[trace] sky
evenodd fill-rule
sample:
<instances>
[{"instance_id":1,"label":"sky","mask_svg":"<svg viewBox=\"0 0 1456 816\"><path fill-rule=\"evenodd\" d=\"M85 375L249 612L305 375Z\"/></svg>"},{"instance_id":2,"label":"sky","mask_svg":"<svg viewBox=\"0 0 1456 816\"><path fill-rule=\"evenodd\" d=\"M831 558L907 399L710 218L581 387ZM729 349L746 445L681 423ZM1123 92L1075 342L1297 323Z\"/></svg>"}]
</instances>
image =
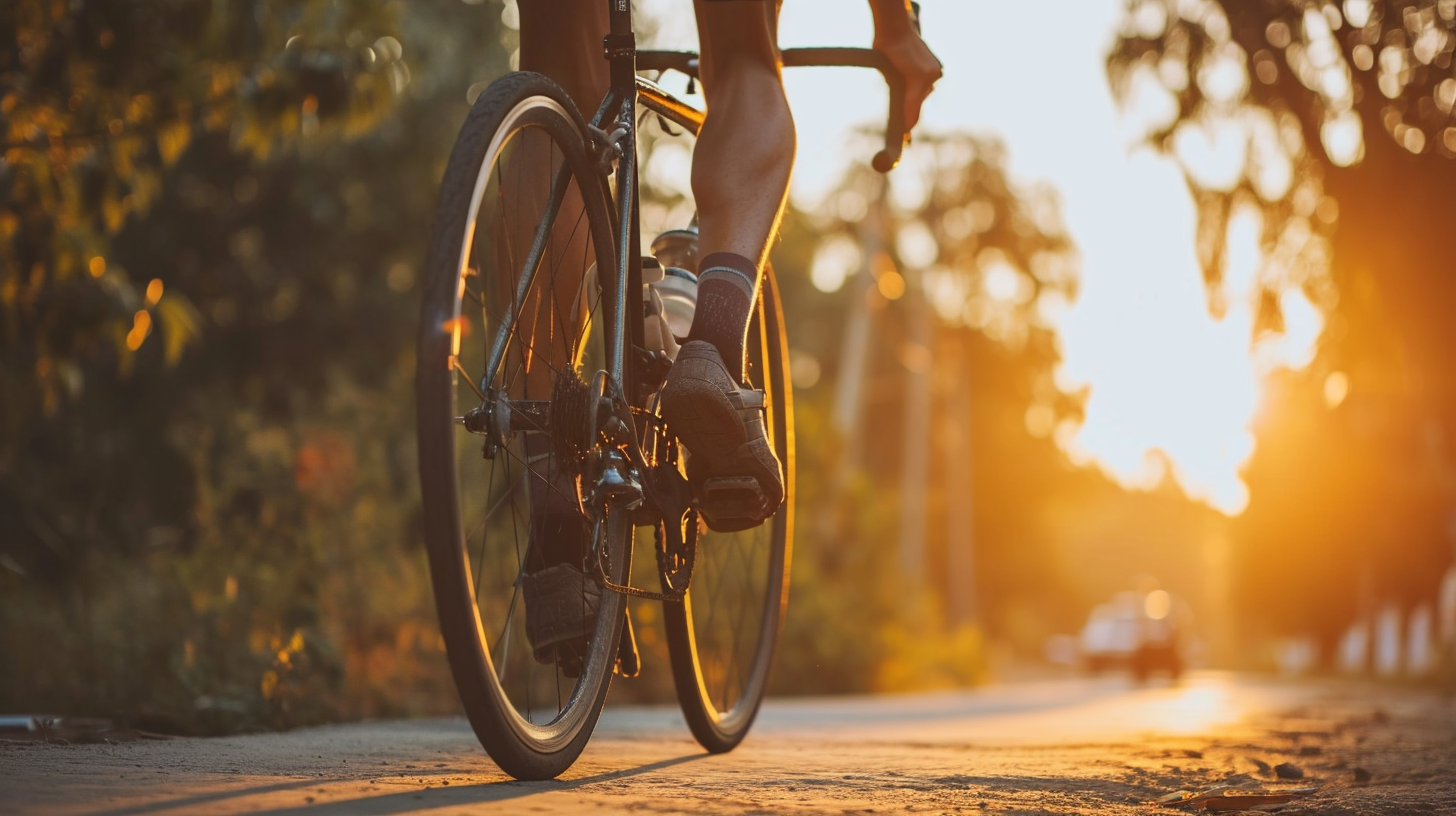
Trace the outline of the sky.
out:
<instances>
[{"instance_id":1,"label":"sky","mask_svg":"<svg viewBox=\"0 0 1456 816\"><path fill-rule=\"evenodd\" d=\"M1036 3L983 0L924 0L924 37L945 65L945 76L926 104L920 128L931 131L967 130L999 136L1008 147L1010 175L1020 184L1048 183L1060 193L1063 217L1081 258L1081 292L1058 325L1064 358L1057 380L1065 389L1091 387L1085 422L1057 429L1056 439L1074 461L1100 467L1128 487L1152 487L1164 476L1165 460L1187 494L1231 515L1243 511L1248 496L1237 470L1252 452L1251 418L1257 406L1260 368L1250 353L1252 289L1232 292L1227 316L1217 322L1209 314L1194 248L1195 207L1176 163L1141 144L1138 113L1119 110L1107 83L1104 61L1122 18L1124 0L1040 0ZM791 194L797 206L814 209L850 160L845 135L859 125L882 123L887 96L876 73L854 69L788 69L785 80L798 131L799 152ZM868 45L873 31L867 4L850 0L785 0L781 20L781 46ZM1291 327L1284 363L1297 365L1307 357L1319 330L1316 316ZM692 39L691 13L672 13L659 37L679 43ZM1252 287L1254 269L1261 261L1249 229L1245 246L1231 247L1249 273L1231 284ZM688 7L679 0L656 0L648 6L674 12Z\"/></svg>"}]
</instances>

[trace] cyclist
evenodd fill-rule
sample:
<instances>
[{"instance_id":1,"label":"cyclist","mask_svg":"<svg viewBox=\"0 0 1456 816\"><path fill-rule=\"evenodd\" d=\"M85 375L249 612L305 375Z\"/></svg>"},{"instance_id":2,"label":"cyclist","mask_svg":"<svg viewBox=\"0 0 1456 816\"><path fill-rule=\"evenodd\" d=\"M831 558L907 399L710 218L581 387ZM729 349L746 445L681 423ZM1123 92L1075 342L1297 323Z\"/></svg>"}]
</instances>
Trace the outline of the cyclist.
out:
<instances>
[{"instance_id":1,"label":"cyclist","mask_svg":"<svg viewBox=\"0 0 1456 816\"><path fill-rule=\"evenodd\" d=\"M785 497L782 469L765 435L761 393L743 389L745 337L767 253L784 208L795 149L795 130L782 83L777 34L778 0L694 0L700 38L700 75L707 114L695 146L691 181L699 218L699 280L697 305L689 336L679 351L662 394L662 413L689 453L688 475L700 514L712 530L727 532L755 527L774 514ZM567 91L582 111L593 111L608 89L609 77L601 43L609 28L607 4L601 0L520 0L521 68L550 76ZM921 104L941 74L941 65L916 32L908 0L868 0L874 21L874 46L905 78L904 122L908 131L918 121ZM550 660L550 645L579 637L583 627L581 587L595 588L570 563L559 563L560 569L543 569L526 579L528 629L539 660ZM533 479L533 536L545 552L549 540L584 537L582 514L561 506L561 493L542 478ZM546 553L546 562L569 562Z\"/></svg>"}]
</instances>

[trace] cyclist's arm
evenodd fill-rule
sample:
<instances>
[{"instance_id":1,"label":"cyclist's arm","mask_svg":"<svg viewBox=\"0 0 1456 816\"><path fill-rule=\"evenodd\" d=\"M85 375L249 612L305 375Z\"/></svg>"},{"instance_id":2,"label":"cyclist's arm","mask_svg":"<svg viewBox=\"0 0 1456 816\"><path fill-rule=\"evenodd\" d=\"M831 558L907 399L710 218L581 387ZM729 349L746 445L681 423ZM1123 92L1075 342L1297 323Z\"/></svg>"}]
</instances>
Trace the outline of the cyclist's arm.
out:
<instances>
[{"instance_id":1,"label":"cyclist's arm","mask_svg":"<svg viewBox=\"0 0 1456 816\"><path fill-rule=\"evenodd\" d=\"M942 74L941 65L918 34L912 21L909 0L868 0L874 21L875 34L873 44L874 49L883 53L905 78L904 116L907 133L918 121L922 104Z\"/></svg>"}]
</instances>

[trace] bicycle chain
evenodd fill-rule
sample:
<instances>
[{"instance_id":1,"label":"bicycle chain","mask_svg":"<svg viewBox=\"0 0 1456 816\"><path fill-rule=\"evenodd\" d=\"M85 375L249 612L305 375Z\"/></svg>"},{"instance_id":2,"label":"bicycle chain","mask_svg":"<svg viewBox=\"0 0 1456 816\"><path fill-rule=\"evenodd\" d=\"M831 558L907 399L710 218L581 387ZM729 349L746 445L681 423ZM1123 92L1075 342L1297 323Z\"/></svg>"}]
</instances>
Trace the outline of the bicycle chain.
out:
<instances>
[{"instance_id":1,"label":"bicycle chain","mask_svg":"<svg viewBox=\"0 0 1456 816\"><path fill-rule=\"evenodd\" d=\"M664 602L681 603L686 594L686 586L679 592L667 593L655 592L628 585L620 585L613 582L607 574L611 567L611 561L604 535L598 537L602 539L597 546L597 578L605 589L623 595ZM664 533L659 530L659 535Z\"/></svg>"}]
</instances>

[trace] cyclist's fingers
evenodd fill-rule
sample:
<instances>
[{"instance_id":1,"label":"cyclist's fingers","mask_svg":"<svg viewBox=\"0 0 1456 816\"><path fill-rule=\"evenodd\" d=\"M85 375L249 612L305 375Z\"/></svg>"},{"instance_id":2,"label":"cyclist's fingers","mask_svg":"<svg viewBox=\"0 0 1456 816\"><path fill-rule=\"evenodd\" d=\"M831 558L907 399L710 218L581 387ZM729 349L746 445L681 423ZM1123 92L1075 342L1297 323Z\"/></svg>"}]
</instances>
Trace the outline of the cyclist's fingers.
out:
<instances>
[{"instance_id":1,"label":"cyclist's fingers","mask_svg":"<svg viewBox=\"0 0 1456 816\"><path fill-rule=\"evenodd\" d=\"M935 88L935 82L941 78L937 72L934 76L906 78L906 106L904 106L904 117L906 117L906 134L920 121L920 108L925 104L925 100Z\"/></svg>"},{"instance_id":2,"label":"cyclist's fingers","mask_svg":"<svg viewBox=\"0 0 1456 816\"><path fill-rule=\"evenodd\" d=\"M875 47L885 54L904 79L904 119L907 132L918 123L922 104L942 74L942 65L921 39L912 33L901 37L887 38L877 42Z\"/></svg>"}]
</instances>

